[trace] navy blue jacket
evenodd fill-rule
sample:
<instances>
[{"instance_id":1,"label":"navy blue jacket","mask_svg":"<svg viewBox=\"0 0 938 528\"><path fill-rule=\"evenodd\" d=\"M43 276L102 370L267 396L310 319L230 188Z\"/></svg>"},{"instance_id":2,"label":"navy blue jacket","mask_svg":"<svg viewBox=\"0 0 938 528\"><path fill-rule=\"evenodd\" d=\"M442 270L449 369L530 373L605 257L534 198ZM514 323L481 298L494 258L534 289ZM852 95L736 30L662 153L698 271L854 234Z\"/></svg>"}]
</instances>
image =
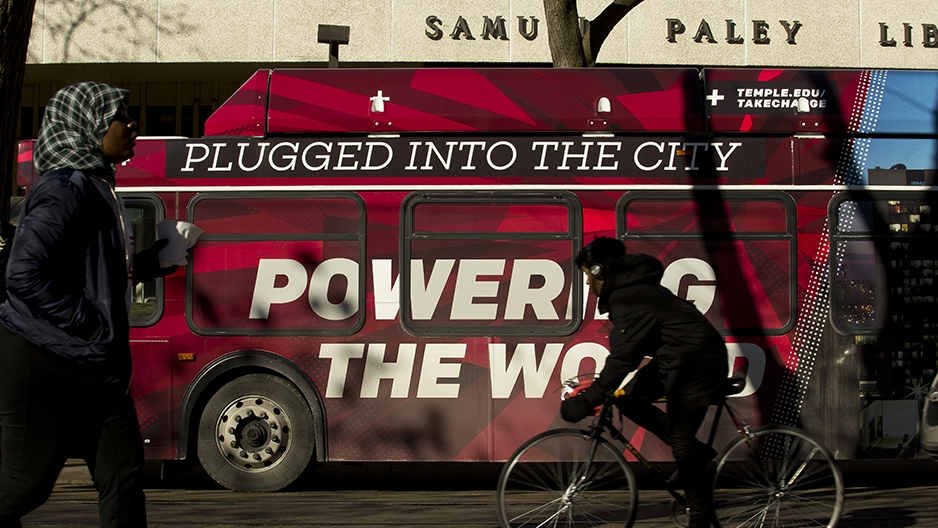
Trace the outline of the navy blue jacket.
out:
<instances>
[{"instance_id":1,"label":"navy blue jacket","mask_svg":"<svg viewBox=\"0 0 938 528\"><path fill-rule=\"evenodd\" d=\"M625 254L610 265L599 301L600 312L607 312L614 327L609 336L610 353L598 378L584 393L590 403L598 404L617 389L626 375L635 370L646 356L651 358L650 368L656 368L667 395L669 408L680 413L706 407L720 389L727 376L728 366L727 350L723 339L715 328L693 304L678 297L659 283L663 275L663 267L659 259L643 254Z\"/></svg>"},{"instance_id":2,"label":"navy blue jacket","mask_svg":"<svg viewBox=\"0 0 938 528\"><path fill-rule=\"evenodd\" d=\"M125 248L125 236L116 198L109 183L89 170L60 169L44 174L27 196L15 236L6 275L8 300L0 306L0 323L62 360L59 364L69 365L72 374L88 382L126 386L130 383L131 363L127 298L128 282L128 264L133 248Z\"/></svg>"}]
</instances>

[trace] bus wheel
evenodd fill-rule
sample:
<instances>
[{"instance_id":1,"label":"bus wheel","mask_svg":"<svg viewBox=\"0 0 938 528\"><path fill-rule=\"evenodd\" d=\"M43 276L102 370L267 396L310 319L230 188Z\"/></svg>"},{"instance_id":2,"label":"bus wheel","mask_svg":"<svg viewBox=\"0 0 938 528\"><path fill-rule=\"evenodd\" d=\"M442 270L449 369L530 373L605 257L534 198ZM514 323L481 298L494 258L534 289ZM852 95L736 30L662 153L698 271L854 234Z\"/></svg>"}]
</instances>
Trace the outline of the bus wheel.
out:
<instances>
[{"instance_id":1,"label":"bus wheel","mask_svg":"<svg viewBox=\"0 0 938 528\"><path fill-rule=\"evenodd\" d=\"M255 373L239 377L222 386L209 400L200 417L197 452L202 466L213 479L224 487L237 491L263 492L279 490L293 482L307 467L315 448L313 418L308 404L296 387L282 378L268 374Z\"/></svg>"}]
</instances>

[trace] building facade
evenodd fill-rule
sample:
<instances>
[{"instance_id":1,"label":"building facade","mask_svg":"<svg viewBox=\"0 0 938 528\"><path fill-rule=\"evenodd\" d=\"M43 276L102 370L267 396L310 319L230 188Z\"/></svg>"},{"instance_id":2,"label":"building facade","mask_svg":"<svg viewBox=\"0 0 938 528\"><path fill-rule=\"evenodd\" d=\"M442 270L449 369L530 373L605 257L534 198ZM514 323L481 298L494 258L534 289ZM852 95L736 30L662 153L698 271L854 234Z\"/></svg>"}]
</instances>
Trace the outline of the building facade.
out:
<instances>
[{"instance_id":1,"label":"building facade","mask_svg":"<svg viewBox=\"0 0 938 528\"><path fill-rule=\"evenodd\" d=\"M436 65L550 65L550 54L542 0L450 0L435 2L396 0L327 2L320 0L108 0L104 2L37 0L29 49L22 107L21 138L35 137L44 103L59 87L81 80L97 80L129 88L132 110L147 135L199 136L206 117L258 68L327 66L329 47L317 41L319 24L349 26L349 44L339 46L340 67L382 67ZM601 65L672 65L753 67L938 69L938 15L933 0L711 0L694 2L645 0L615 27L597 57ZM593 20L608 4L608 0L578 0L579 16Z\"/></svg>"}]
</instances>

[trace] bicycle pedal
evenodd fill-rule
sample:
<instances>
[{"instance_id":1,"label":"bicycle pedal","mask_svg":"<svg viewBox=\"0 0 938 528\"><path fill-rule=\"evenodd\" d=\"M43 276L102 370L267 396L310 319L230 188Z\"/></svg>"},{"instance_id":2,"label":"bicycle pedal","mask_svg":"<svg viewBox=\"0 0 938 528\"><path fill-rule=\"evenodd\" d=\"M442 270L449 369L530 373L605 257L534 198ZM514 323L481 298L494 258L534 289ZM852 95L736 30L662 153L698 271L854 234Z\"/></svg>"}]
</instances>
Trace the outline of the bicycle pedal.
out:
<instances>
[{"instance_id":1,"label":"bicycle pedal","mask_svg":"<svg viewBox=\"0 0 938 528\"><path fill-rule=\"evenodd\" d=\"M667 480L668 483L673 484L679 487L680 487L680 478L679 473L676 469Z\"/></svg>"}]
</instances>

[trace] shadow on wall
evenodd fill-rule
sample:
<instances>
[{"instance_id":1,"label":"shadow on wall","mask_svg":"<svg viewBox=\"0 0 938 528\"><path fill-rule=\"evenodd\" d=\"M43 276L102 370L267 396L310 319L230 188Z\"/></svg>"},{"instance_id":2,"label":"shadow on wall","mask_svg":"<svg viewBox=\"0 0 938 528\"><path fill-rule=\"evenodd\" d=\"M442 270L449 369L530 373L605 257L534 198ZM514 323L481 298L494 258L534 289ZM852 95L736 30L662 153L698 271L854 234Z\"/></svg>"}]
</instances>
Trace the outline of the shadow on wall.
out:
<instances>
[{"instance_id":1,"label":"shadow on wall","mask_svg":"<svg viewBox=\"0 0 938 528\"><path fill-rule=\"evenodd\" d=\"M32 32L43 31L42 43L52 41L50 53L30 51L28 60L38 62L132 62L144 59L153 60L157 55L157 34L166 36L192 34L198 29L195 25L186 22L186 7L182 5L175 9L166 9L163 5L157 13L156 3L147 3L149 7L119 0L46 0L44 11L44 27L34 27ZM51 60L42 60L52 55L58 55Z\"/></svg>"}]
</instances>

